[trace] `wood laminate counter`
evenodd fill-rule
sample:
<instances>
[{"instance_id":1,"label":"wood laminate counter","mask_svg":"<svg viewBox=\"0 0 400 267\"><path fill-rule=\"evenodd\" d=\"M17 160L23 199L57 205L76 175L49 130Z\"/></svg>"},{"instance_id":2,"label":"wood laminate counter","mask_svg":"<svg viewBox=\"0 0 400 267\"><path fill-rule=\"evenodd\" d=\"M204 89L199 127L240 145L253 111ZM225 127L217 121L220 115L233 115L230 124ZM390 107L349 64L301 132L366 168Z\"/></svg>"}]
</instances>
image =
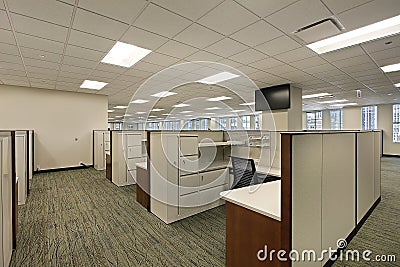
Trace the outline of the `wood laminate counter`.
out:
<instances>
[{"instance_id":1,"label":"wood laminate counter","mask_svg":"<svg viewBox=\"0 0 400 267\"><path fill-rule=\"evenodd\" d=\"M273 219L280 221L281 219L281 180L278 181L270 182L242 188L225 191L220 193L221 197L225 200L232 203L253 211Z\"/></svg>"}]
</instances>

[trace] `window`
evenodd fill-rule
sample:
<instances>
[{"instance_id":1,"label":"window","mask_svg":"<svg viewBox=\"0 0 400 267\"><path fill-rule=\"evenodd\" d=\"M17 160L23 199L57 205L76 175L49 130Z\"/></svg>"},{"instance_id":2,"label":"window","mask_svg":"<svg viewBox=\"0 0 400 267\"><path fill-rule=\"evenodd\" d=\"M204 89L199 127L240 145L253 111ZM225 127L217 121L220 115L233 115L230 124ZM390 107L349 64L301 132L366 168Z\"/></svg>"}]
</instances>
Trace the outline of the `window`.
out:
<instances>
[{"instance_id":1,"label":"window","mask_svg":"<svg viewBox=\"0 0 400 267\"><path fill-rule=\"evenodd\" d=\"M234 118L230 118L230 129L233 130L237 130L238 128L238 118L236 117L232 117Z\"/></svg>"},{"instance_id":2,"label":"window","mask_svg":"<svg viewBox=\"0 0 400 267\"><path fill-rule=\"evenodd\" d=\"M250 130L250 115L244 115L246 116L241 116L241 120L242 128L245 130Z\"/></svg>"},{"instance_id":3,"label":"window","mask_svg":"<svg viewBox=\"0 0 400 267\"><path fill-rule=\"evenodd\" d=\"M174 130L180 130L180 121L175 121L174 124Z\"/></svg>"},{"instance_id":4,"label":"window","mask_svg":"<svg viewBox=\"0 0 400 267\"><path fill-rule=\"evenodd\" d=\"M314 112L307 112L306 115L306 129L309 130L321 130L322 128L322 111L318 111Z\"/></svg>"},{"instance_id":5,"label":"window","mask_svg":"<svg viewBox=\"0 0 400 267\"><path fill-rule=\"evenodd\" d=\"M258 114L256 115L254 115L254 128L255 130L259 130L260 128L260 115Z\"/></svg>"},{"instance_id":6,"label":"window","mask_svg":"<svg viewBox=\"0 0 400 267\"><path fill-rule=\"evenodd\" d=\"M206 119L201 119L200 122L200 129L203 130L208 130L209 126L208 128L208 122L209 120L205 118Z\"/></svg>"},{"instance_id":7,"label":"window","mask_svg":"<svg viewBox=\"0 0 400 267\"><path fill-rule=\"evenodd\" d=\"M121 130L121 127L122 123L118 122L119 123L114 123L113 126L114 126L114 130Z\"/></svg>"},{"instance_id":8,"label":"window","mask_svg":"<svg viewBox=\"0 0 400 267\"><path fill-rule=\"evenodd\" d=\"M227 125L227 119L225 118L217 118L216 123L217 123L216 127L217 125L217 129L221 130L225 130Z\"/></svg>"},{"instance_id":9,"label":"window","mask_svg":"<svg viewBox=\"0 0 400 267\"><path fill-rule=\"evenodd\" d=\"M194 130L200 130L200 121L201 120L197 119L195 120L194 121L194 128L193 126Z\"/></svg>"},{"instance_id":10,"label":"window","mask_svg":"<svg viewBox=\"0 0 400 267\"><path fill-rule=\"evenodd\" d=\"M160 128L160 122L148 122L147 125L147 129L150 130L159 130Z\"/></svg>"},{"instance_id":11,"label":"window","mask_svg":"<svg viewBox=\"0 0 400 267\"><path fill-rule=\"evenodd\" d=\"M171 121L164 121L163 124L163 128L161 129L166 130L173 130L173 122Z\"/></svg>"},{"instance_id":12,"label":"window","mask_svg":"<svg viewBox=\"0 0 400 267\"><path fill-rule=\"evenodd\" d=\"M184 122L183 129L188 130L192 130L192 120L188 120Z\"/></svg>"},{"instance_id":13,"label":"window","mask_svg":"<svg viewBox=\"0 0 400 267\"><path fill-rule=\"evenodd\" d=\"M377 113L377 106L368 106L366 107L362 107L362 129L365 130L375 130L377 127L376 115Z\"/></svg>"},{"instance_id":14,"label":"window","mask_svg":"<svg viewBox=\"0 0 400 267\"><path fill-rule=\"evenodd\" d=\"M400 104L397 104L393 105L393 142L398 143L400 143Z\"/></svg>"},{"instance_id":15,"label":"window","mask_svg":"<svg viewBox=\"0 0 400 267\"><path fill-rule=\"evenodd\" d=\"M343 127L342 114L342 110L340 109L336 110L331 110L330 113L330 129L335 130L341 130Z\"/></svg>"}]
</instances>

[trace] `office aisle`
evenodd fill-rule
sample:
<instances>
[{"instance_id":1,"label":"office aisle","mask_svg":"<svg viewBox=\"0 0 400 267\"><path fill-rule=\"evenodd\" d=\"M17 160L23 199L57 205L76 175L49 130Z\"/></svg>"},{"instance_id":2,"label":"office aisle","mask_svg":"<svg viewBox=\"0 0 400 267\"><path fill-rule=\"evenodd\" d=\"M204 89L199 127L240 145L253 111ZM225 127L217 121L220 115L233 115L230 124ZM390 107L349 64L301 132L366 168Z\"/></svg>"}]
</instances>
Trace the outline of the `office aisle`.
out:
<instances>
[{"instance_id":1,"label":"office aisle","mask_svg":"<svg viewBox=\"0 0 400 267\"><path fill-rule=\"evenodd\" d=\"M160 220L140 206L135 201L135 186L119 188L106 180L104 172L100 172L93 169L84 169L34 175L31 192L26 206L20 206L19 217L18 249L14 253L11 266L132 266L223 266L225 262L225 210L223 206L210 211L170 225L166 225Z\"/></svg>"},{"instance_id":2,"label":"office aisle","mask_svg":"<svg viewBox=\"0 0 400 267\"><path fill-rule=\"evenodd\" d=\"M170 225L166 225L135 202L135 191L133 186L118 188L105 179L104 174L93 169L85 169L35 175L33 179L31 194L26 205L20 207L19 220L18 248L13 256L11 266L161 266L223 266L225 262L225 208L220 207ZM382 201L349 245L349 249L372 250L374 254L392 254L400 252L398 219L400 215L400 158L383 158L382 163ZM333 266L399 266L394 263L383 263L337 262Z\"/></svg>"}]
</instances>

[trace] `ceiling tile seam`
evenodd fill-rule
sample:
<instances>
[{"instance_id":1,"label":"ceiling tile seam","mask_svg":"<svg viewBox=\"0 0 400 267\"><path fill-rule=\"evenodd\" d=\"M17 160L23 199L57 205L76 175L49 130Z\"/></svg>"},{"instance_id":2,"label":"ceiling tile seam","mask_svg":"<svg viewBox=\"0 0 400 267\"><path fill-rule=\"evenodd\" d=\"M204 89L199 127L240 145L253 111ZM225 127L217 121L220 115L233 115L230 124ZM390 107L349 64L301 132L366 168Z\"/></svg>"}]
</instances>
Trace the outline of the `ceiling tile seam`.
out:
<instances>
[{"instance_id":1,"label":"ceiling tile seam","mask_svg":"<svg viewBox=\"0 0 400 267\"><path fill-rule=\"evenodd\" d=\"M13 36L18 49L20 58L21 58L22 64L24 68L28 82L29 86L31 86L31 85L25 63L24 58L23 59L21 48L19 47L19 43L16 34L15 29L13 24L8 6L7 0L3 0L3 1L5 8L6 13L8 18Z\"/></svg>"},{"instance_id":2,"label":"ceiling tile seam","mask_svg":"<svg viewBox=\"0 0 400 267\"><path fill-rule=\"evenodd\" d=\"M65 39L63 50L63 52L61 56L60 64L58 70L57 76L57 80L58 80L59 74L60 76L61 68L62 68L65 55L68 44L69 38L70 38L71 30L74 20L76 13L77 8L79 1L80 0L75 0L75 5L74 5L70 20L70 23L67 31L67 35ZM55 87L57 87L57 82L56 83Z\"/></svg>"},{"instance_id":3,"label":"ceiling tile seam","mask_svg":"<svg viewBox=\"0 0 400 267\"><path fill-rule=\"evenodd\" d=\"M364 52L373 62L380 71L381 73L385 75L385 76L392 84L399 93L400 91L400 87L395 87L394 84L393 80L390 78L388 74L381 69L381 67L376 61L368 52L362 45L359 45L360 47Z\"/></svg>"},{"instance_id":4,"label":"ceiling tile seam","mask_svg":"<svg viewBox=\"0 0 400 267\"><path fill-rule=\"evenodd\" d=\"M358 8L362 6L371 2L376 1L374 0L370 0L370 1L362 3L358 5L343 11L336 14L338 15L351 10L354 9Z\"/></svg>"},{"instance_id":5,"label":"ceiling tile seam","mask_svg":"<svg viewBox=\"0 0 400 267\"><path fill-rule=\"evenodd\" d=\"M264 19L269 17L279 12L288 7L297 3L301 1L304 1L302 0L298 0L294 2L285 6L286 7L283 7L278 10L277 10L270 14L264 17Z\"/></svg>"},{"instance_id":6,"label":"ceiling tile seam","mask_svg":"<svg viewBox=\"0 0 400 267\"><path fill-rule=\"evenodd\" d=\"M131 25L129 23L122 21L118 19L101 14L89 9L82 7L78 7L78 10L83 10L90 13L106 18L114 21L117 22L127 25Z\"/></svg>"},{"instance_id":7,"label":"ceiling tile seam","mask_svg":"<svg viewBox=\"0 0 400 267\"><path fill-rule=\"evenodd\" d=\"M13 14L21 16L35 20L43 22L57 26L65 28L67 28L66 26L56 23L45 20L37 17L33 17L28 15L22 14L12 11L9 12L12 14ZM15 0L11 0L13 1Z\"/></svg>"}]
</instances>

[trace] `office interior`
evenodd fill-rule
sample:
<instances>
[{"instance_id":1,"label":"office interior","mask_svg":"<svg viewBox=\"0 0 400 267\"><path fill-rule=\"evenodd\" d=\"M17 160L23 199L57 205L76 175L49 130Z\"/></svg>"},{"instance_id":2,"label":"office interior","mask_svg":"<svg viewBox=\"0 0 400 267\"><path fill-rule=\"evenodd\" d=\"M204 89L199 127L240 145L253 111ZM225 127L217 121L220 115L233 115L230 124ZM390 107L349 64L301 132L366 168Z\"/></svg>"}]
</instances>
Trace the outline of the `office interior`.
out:
<instances>
[{"instance_id":1,"label":"office interior","mask_svg":"<svg viewBox=\"0 0 400 267\"><path fill-rule=\"evenodd\" d=\"M1 266L340 266L397 266L400 235L398 227L400 180L400 2L396 0L210 0L203 1L186 0L0 0L0 118ZM278 258L277 252L314 250L318 256L330 247L337 252L319 259ZM367 258L352 259L336 257L354 251L371 251Z\"/></svg>"}]
</instances>

